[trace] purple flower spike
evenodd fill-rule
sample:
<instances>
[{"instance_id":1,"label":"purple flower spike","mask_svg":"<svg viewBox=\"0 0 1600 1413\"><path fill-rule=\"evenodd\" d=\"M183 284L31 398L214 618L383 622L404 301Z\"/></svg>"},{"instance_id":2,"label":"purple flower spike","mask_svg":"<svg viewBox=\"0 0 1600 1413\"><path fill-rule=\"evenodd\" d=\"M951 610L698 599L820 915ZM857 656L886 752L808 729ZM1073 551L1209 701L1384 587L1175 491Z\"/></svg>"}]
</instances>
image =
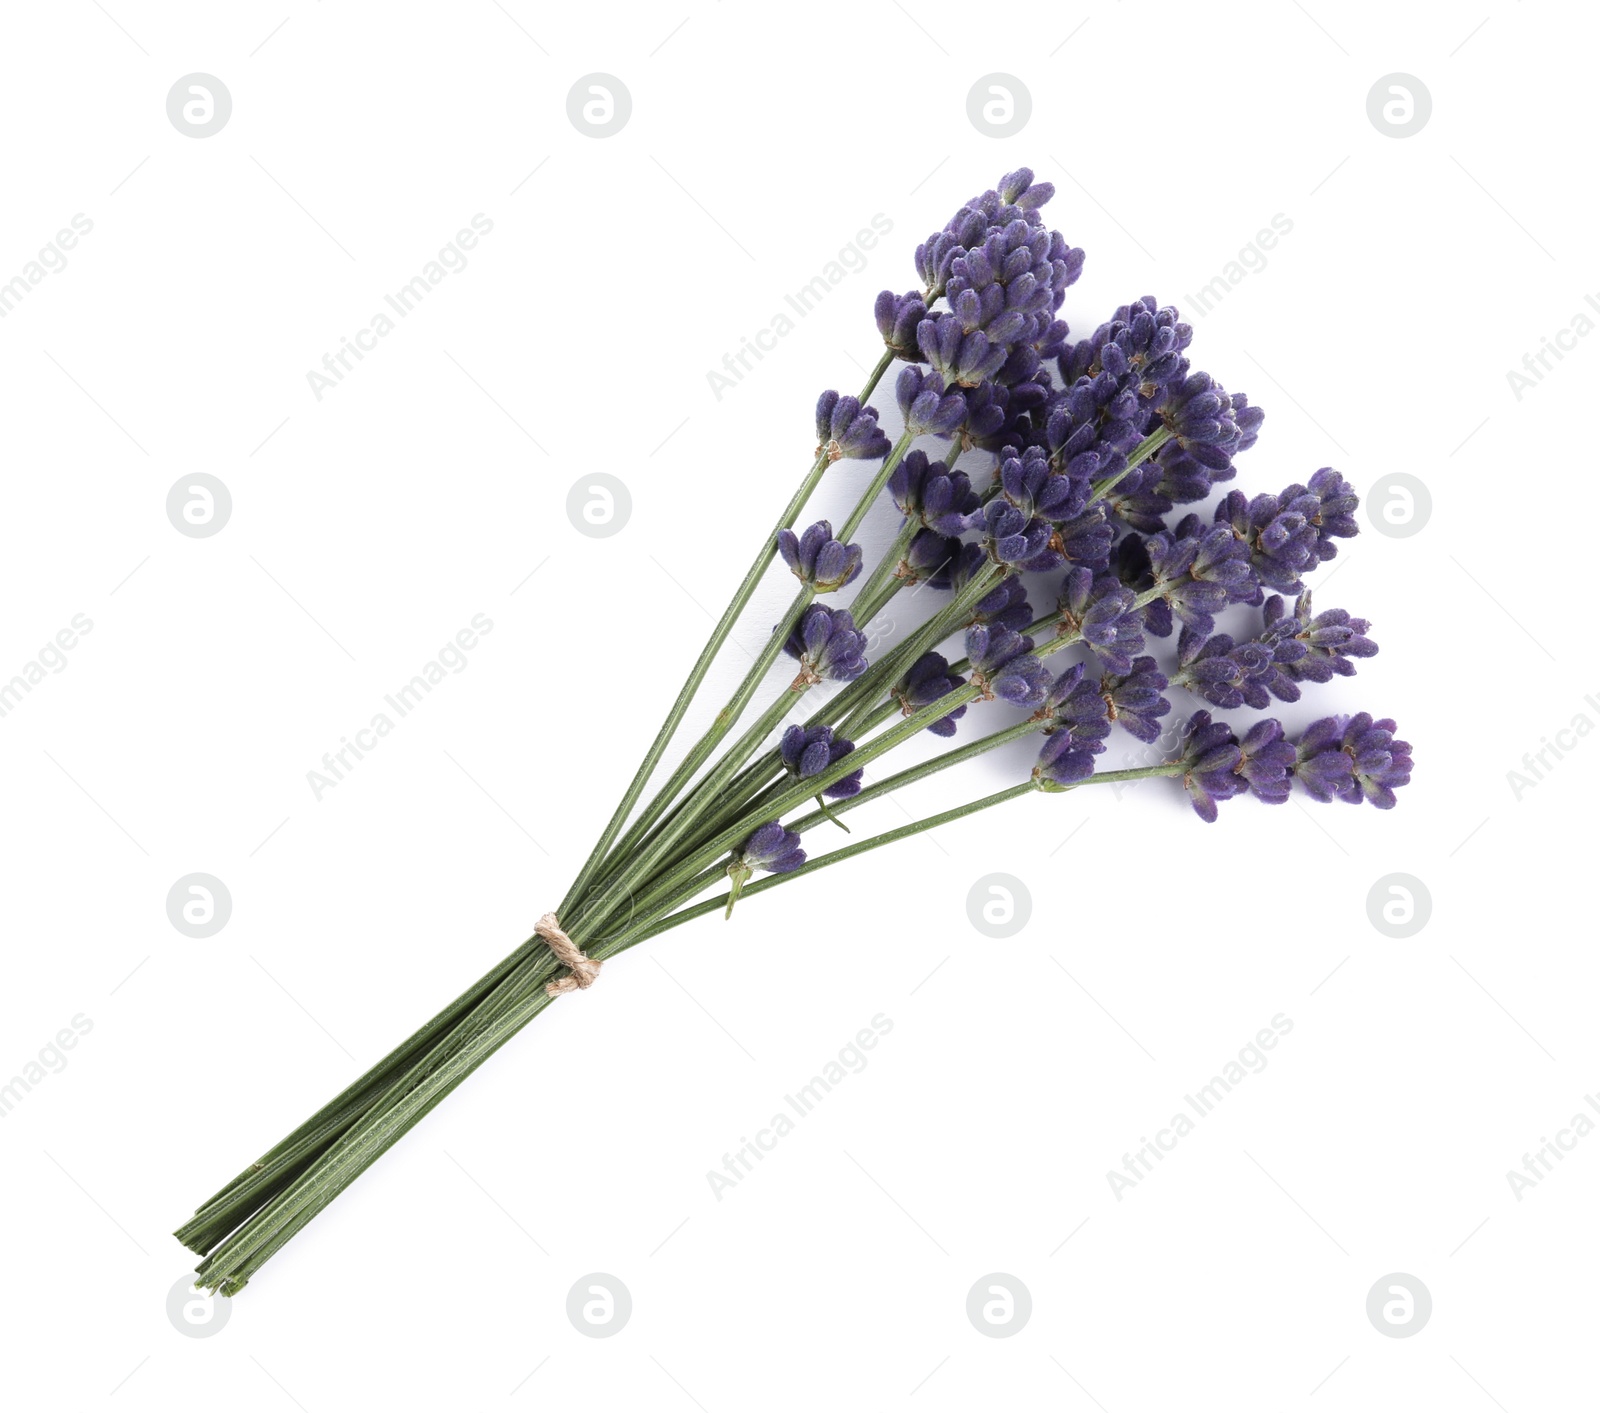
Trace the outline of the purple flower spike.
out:
<instances>
[{"instance_id":1,"label":"purple flower spike","mask_svg":"<svg viewBox=\"0 0 1600 1413\"><path fill-rule=\"evenodd\" d=\"M1208 823L1216 821L1218 803L1231 798L1247 787L1235 772L1242 758L1237 740L1231 727L1222 722L1213 722L1208 711L1198 711L1191 718L1185 752L1182 782L1197 814Z\"/></svg>"},{"instance_id":2,"label":"purple flower spike","mask_svg":"<svg viewBox=\"0 0 1600 1413\"><path fill-rule=\"evenodd\" d=\"M1412 763L1409 744L1394 738L1395 722L1389 719L1374 720L1367 712L1351 717L1327 717L1312 724L1296 742L1297 760L1292 772L1313 797L1324 802L1338 799L1352 804L1367 800L1382 809L1392 808L1396 802L1395 791L1409 782Z\"/></svg>"},{"instance_id":3,"label":"purple flower spike","mask_svg":"<svg viewBox=\"0 0 1600 1413\"><path fill-rule=\"evenodd\" d=\"M946 392L946 382L936 373L926 373L917 365L909 365L900 372L896 386L897 401L908 431L915 435L951 436L967 415L967 403L958 391Z\"/></svg>"},{"instance_id":4,"label":"purple flower spike","mask_svg":"<svg viewBox=\"0 0 1600 1413\"><path fill-rule=\"evenodd\" d=\"M949 471L943 461L930 461L921 450L910 450L895 469L889 482L889 493L904 516L945 537L960 536L980 521L981 502L964 471Z\"/></svg>"},{"instance_id":5,"label":"purple flower spike","mask_svg":"<svg viewBox=\"0 0 1600 1413\"><path fill-rule=\"evenodd\" d=\"M993 624L1017 633L1025 629L1033 622L1033 612L1027 599L1025 587L1019 578L1012 576L1003 580L999 586L973 606L970 622Z\"/></svg>"},{"instance_id":6,"label":"purple flower spike","mask_svg":"<svg viewBox=\"0 0 1600 1413\"><path fill-rule=\"evenodd\" d=\"M1395 791L1409 782L1412 763L1409 744L1394 738L1395 723L1389 719L1375 720L1368 714L1322 718L1306 729L1297 741L1286 738L1280 723L1271 717L1258 720L1242 738L1202 710L1191 719L1183 763L1183 783L1201 817L1212 823L1218 802L1248 792L1267 803L1283 803L1296 779L1312 798L1325 803L1338 800L1357 804L1365 800L1385 810L1396 803Z\"/></svg>"},{"instance_id":7,"label":"purple flower spike","mask_svg":"<svg viewBox=\"0 0 1600 1413\"><path fill-rule=\"evenodd\" d=\"M1086 679L1084 663L1075 664L1064 672L1049 686L1038 716L1048 721L1046 739L1034 768L1034 778L1065 786L1086 779L1093 773L1095 756L1105 751L1105 741L1111 730L1106 699L1093 681Z\"/></svg>"},{"instance_id":8,"label":"purple flower spike","mask_svg":"<svg viewBox=\"0 0 1600 1413\"><path fill-rule=\"evenodd\" d=\"M793 724L786 731L779 745L780 756L788 772L797 779L807 779L820 773L855 749L853 742L841 737L834 737L832 727L821 725L808 728ZM863 771L858 769L825 788L822 794L829 799L843 799L860 793Z\"/></svg>"},{"instance_id":9,"label":"purple flower spike","mask_svg":"<svg viewBox=\"0 0 1600 1413\"><path fill-rule=\"evenodd\" d=\"M927 652L914 663L891 695L901 706L903 715L912 716L963 686L963 679L951 673L946 659L937 652ZM956 733L956 721L967 711L966 704L960 704L948 715L933 722L927 729L935 735L948 738Z\"/></svg>"},{"instance_id":10,"label":"purple flower spike","mask_svg":"<svg viewBox=\"0 0 1600 1413\"><path fill-rule=\"evenodd\" d=\"M995 562L1012 568L1030 571L1047 571L1059 567L1063 562L1062 554L1052 546L1054 531L1047 521L1029 515L1002 497L997 497L986 505L983 513L985 529L983 544Z\"/></svg>"},{"instance_id":11,"label":"purple flower spike","mask_svg":"<svg viewBox=\"0 0 1600 1413\"><path fill-rule=\"evenodd\" d=\"M866 670L867 660L865 656L866 635L856 630L850 611L813 604L806 610L785 644L785 651L801 662L801 671L794 683L796 688L826 680L851 682Z\"/></svg>"},{"instance_id":12,"label":"purple flower spike","mask_svg":"<svg viewBox=\"0 0 1600 1413\"><path fill-rule=\"evenodd\" d=\"M1051 683L1049 671L1032 652L1033 640L997 624L979 623L968 629L965 642L973 669L972 681L985 700L998 698L1019 706L1036 706L1044 702Z\"/></svg>"},{"instance_id":13,"label":"purple flower spike","mask_svg":"<svg viewBox=\"0 0 1600 1413\"><path fill-rule=\"evenodd\" d=\"M914 535L904 558L896 568L895 576L908 584L924 583L937 590L948 590L951 586L951 571L964 549L960 540L927 529L919 531Z\"/></svg>"},{"instance_id":14,"label":"purple flower spike","mask_svg":"<svg viewBox=\"0 0 1600 1413\"><path fill-rule=\"evenodd\" d=\"M1255 797L1269 804L1283 803L1289 798L1292 781L1291 773L1296 761L1296 752L1294 744L1285 739L1281 724L1275 718L1263 718L1255 723L1239 742L1240 762L1235 770Z\"/></svg>"},{"instance_id":15,"label":"purple flower spike","mask_svg":"<svg viewBox=\"0 0 1600 1413\"><path fill-rule=\"evenodd\" d=\"M917 327L926 316L926 305L920 292L914 291L898 296L886 289L878 295L875 305L875 319L885 344L897 358L906 361L918 361L921 357L917 342Z\"/></svg>"},{"instance_id":16,"label":"purple flower spike","mask_svg":"<svg viewBox=\"0 0 1600 1413\"><path fill-rule=\"evenodd\" d=\"M1032 169L1024 167L1001 178L996 188L1001 201L1028 210L1035 210L1048 202L1054 194L1055 187L1049 182L1034 182Z\"/></svg>"},{"instance_id":17,"label":"purple flower spike","mask_svg":"<svg viewBox=\"0 0 1600 1413\"><path fill-rule=\"evenodd\" d=\"M777 821L771 821L759 827L734 853L726 869L731 885L725 918L730 916L744 885L757 869L776 874L793 872L806 861L806 855L799 846L800 836Z\"/></svg>"},{"instance_id":18,"label":"purple flower spike","mask_svg":"<svg viewBox=\"0 0 1600 1413\"><path fill-rule=\"evenodd\" d=\"M791 872L805 862L805 853L799 848L800 836L777 821L773 821L759 827L738 851L742 861L752 868L774 873Z\"/></svg>"},{"instance_id":19,"label":"purple flower spike","mask_svg":"<svg viewBox=\"0 0 1600 1413\"><path fill-rule=\"evenodd\" d=\"M1162 731L1162 718L1171 710L1171 704L1162 694L1169 680L1158 670L1153 657L1143 656L1134 660L1130 671L1124 674L1108 674L1101 679L1100 687L1110 718L1146 744L1156 742Z\"/></svg>"},{"instance_id":20,"label":"purple flower spike","mask_svg":"<svg viewBox=\"0 0 1600 1413\"><path fill-rule=\"evenodd\" d=\"M956 313L942 313L925 318L917 329L917 341L923 357L948 386L975 387L993 377L1005 362L1009 352L1008 344L992 342L981 329L967 332L961 318Z\"/></svg>"},{"instance_id":21,"label":"purple flower spike","mask_svg":"<svg viewBox=\"0 0 1600 1413\"><path fill-rule=\"evenodd\" d=\"M887 455L891 444L878 425L878 415L872 407L863 408L858 399L829 390L820 395L816 409L817 455L826 454L831 462L842 458L877 459Z\"/></svg>"},{"instance_id":22,"label":"purple flower spike","mask_svg":"<svg viewBox=\"0 0 1600 1413\"><path fill-rule=\"evenodd\" d=\"M1083 745L1068 731L1060 731L1046 737L1033 771L1035 779L1046 780L1054 784L1064 786L1077 783L1090 777L1094 772L1095 755L1104 749L1103 744Z\"/></svg>"},{"instance_id":23,"label":"purple flower spike","mask_svg":"<svg viewBox=\"0 0 1600 1413\"><path fill-rule=\"evenodd\" d=\"M798 537L789 529L780 530L778 537L778 551L795 576L819 593L834 591L850 583L860 574L862 566L862 549L856 544L845 545L833 538L831 523L821 519Z\"/></svg>"},{"instance_id":24,"label":"purple flower spike","mask_svg":"<svg viewBox=\"0 0 1600 1413\"><path fill-rule=\"evenodd\" d=\"M1178 445L1204 465L1220 471L1231 465L1231 456L1238 448L1243 435L1232 413L1232 402L1226 391L1206 373L1195 372L1171 388L1158 410L1160 419L1173 433Z\"/></svg>"},{"instance_id":25,"label":"purple flower spike","mask_svg":"<svg viewBox=\"0 0 1600 1413\"><path fill-rule=\"evenodd\" d=\"M1300 589L1302 577L1338 553L1333 539L1352 537L1360 529L1353 514L1360 500L1352 486L1337 472L1326 467L1313 476L1308 486L1293 484L1277 495L1261 495L1249 500L1241 491L1233 491L1216 506L1215 519L1218 526L1226 525L1249 551L1251 571L1261 586L1286 593ZM1236 601L1261 602L1261 588L1243 592L1248 586L1236 586Z\"/></svg>"},{"instance_id":26,"label":"purple flower spike","mask_svg":"<svg viewBox=\"0 0 1600 1413\"><path fill-rule=\"evenodd\" d=\"M1042 518L1055 524L1075 518L1086 508L1089 491L1089 478L1055 473L1044 447L1030 447L1019 455L1013 449L1007 448L999 469L1000 490L1005 499L1025 514Z\"/></svg>"},{"instance_id":27,"label":"purple flower spike","mask_svg":"<svg viewBox=\"0 0 1600 1413\"><path fill-rule=\"evenodd\" d=\"M1024 168L1003 177L997 190L990 190L966 203L941 230L917 247L914 259L929 301L944 293L955 262L1000 234L1007 239L1006 255L1025 246L1029 252L1029 263L1021 268L1048 279L1055 305L1081 272L1085 252L1069 247L1059 234L1045 230L1039 210L1055 193L1050 183L1033 183L1032 172Z\"/></svg>"},{"instance_id":28,"label":"purple flower spike","mask_svg":"<svg viewBox=\"0 0 1600 1413\"><path fill-rule=\"evenodd\" d=\"M1063 632L1077 632L1109 671L1125 673L1131 671L1133 659L1145 645L1140 612L1136 606L1134 593L1110 576L1095 577L1090 569L1081 567L1068 571L1058 602Z\"/></svg>"}]
</instances>

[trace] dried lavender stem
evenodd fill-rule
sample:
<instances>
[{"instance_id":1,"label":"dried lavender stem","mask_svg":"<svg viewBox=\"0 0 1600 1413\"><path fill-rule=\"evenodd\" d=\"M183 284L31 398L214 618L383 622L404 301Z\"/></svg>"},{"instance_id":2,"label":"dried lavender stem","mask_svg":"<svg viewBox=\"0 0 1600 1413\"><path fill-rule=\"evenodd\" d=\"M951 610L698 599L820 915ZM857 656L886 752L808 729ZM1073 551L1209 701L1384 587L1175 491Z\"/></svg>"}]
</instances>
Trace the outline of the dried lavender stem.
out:
<instances>
[{"instance_id":1,"label":"dried lavender stem","mask_svg":"<svg viewBox=\"0 0 1600 1413\"><path fill-rule=\"evenodd\" d=\"M710 667L776 553L776 530L792 527L829 465L828 451L824 448L751 566L701 652L621 800L567 894L562 912L583 894L595 872L602 865L612 845L645 788ZM865 403L892 362L894 354L886 348L864 385L859 401Z\"/></svg>"}]
</instances>

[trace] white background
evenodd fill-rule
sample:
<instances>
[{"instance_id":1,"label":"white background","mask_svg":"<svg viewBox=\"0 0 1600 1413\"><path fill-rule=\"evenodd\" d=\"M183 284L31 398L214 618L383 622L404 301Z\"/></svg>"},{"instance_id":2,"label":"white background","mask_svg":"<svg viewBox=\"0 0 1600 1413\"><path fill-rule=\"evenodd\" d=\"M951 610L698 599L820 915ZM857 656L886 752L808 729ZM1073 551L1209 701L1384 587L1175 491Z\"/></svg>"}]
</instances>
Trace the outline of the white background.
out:
<instances>
[{"instance_id":1,"label":"white background","mask_svg":"<svg viewBox=\"0 0 1600 1413\"><path fill-rule=\"evenodd\" d=\"M109 3L6 8L4 281L82 212L94 229L0 324L6 439L0 678L19 671L79 612L94 628L0 725L7 944L0 1071L18 1073L78 1014L93 1030L3 1118L5 1384L37 1407L332 1409L358 1403L686 1407L970 1407L1549 1408L1590 1402L1597 1136L1517 1201L1506 1178L1600 1086L1587 901L1598 741L1591 735L1518 799L1506 774L1594 702L1588 435L1597 339L1579 344L1519 401L1505 374L1583 309L1592 269L1592 18L1581 5L1131 5L754 5L189 6ZM1319 602L1373 618L1381 656L1280 714L1295 727L1332 709L1396 715L1418 765L1397 811L1234 802L1207 828L1168 784L1021 801L653 941L520 1036L254 1280L215 1339L184 1338L164 1310L189 1258L167 1234L193 1206L513 946L561 896L764 529L809 461L816 392L857 386L875 355L872 296L913 286L911 248L967 198L1025 162L1061 189L1047 214L1089 258L1063 312L1078 335L1147 290L1196 324L1195 360L1269 411L1239 484L1267 491L1334 463L1366 493L1406 471L1432 491L1423 531L1350 543ZM494 622L468 663L319 802L306 774L479 612ZM705 1176L879 1012L894 1029L848 1081L720 1203ZM1294 1028L1256 1073L1120 1203L1105 1176L1279 1012ZM494 229L418 310L319 402L305 377L480 212ZM714 398L705 377L881 212L893 233L734 390ZM617 1338L587 1340L565 1318L567 1289L589 1271L618 1276L635 1308ZM610 540L579 536L564 512L570 486L603 470L631 488L632 521ZM1016 1338L983 1339L964 1313L972 1282L997 1271L1026 1283L1034 1314ZM174 880L200 870L226 881L233 918L208 941L179 935L164 910ZM165 517L168 488L202 470L230 487L233 517L213 539L184 538ZM1416 1338L1383 1338L1364 1313L1368 1288L1392 1271L1426 1284L1434 1314ZM1427 127L1398 141L1368 121L1368 89L1395 71L1420 77L1434 101ZM1027 885L1032 920L1007 942L968 923L968 889L998 871ZM567 120L568 88L599 70L632 92L627 127L596 141ZM968 121L967 90L998 70L1032 92L1029 124L997 141ZM167 120L167 90L198 71L232 92L228 126L194 141ZM1368 889L1392 872L1426 884L1432 919L1403 941L1370 924ZM922 815L1021 777L1027 751L924 785L906 803ZM1281 212L1294 230L1208 315L1186 302ZM709 713L789 596L774 573L704 699ZM815 505L841 519L868 468L845 463ZM854 816L857 836L905 820L893 801Z\"/></svg>"}]
</instances>

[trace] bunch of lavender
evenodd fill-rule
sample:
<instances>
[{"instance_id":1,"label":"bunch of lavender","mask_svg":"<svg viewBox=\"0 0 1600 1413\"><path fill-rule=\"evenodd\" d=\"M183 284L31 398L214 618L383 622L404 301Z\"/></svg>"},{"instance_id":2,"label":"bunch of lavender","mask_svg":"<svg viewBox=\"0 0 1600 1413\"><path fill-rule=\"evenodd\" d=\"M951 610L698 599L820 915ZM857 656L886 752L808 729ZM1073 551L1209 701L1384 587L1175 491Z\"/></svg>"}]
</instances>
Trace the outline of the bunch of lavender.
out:
<instances>
[{"instance_id":1,"label":"bunch of lavender","mask_svg":"<svg viewBox=\"0 0 1600 1413\"><path fill-rule=\"evenodd\" d=\"M1202 708L1174 717L1182 693L1223 711L1289 702L1377 653L1366 621L1337 608L1314 612L1305 579L1357 531L1355 491L1334 469L1254 497L1228 486L1263 425L1263 411L1190 362L1191 328L1149 296L1122 305L1087 337L1074 339L1059 312L1084 259L1040 214L1054 192L1022 168L967 203L915 250L916 288L876 298L879 358L858 397L825 391L816 404L814 461L733 595L611 818L560 905L517 950L199 1208L176 1235L203 1258L198 1283L230 1295L477 1066L559 996L594 984L605 962L657 934L867 851L1026 795L1150 777L1175 778L1205 822L1236 796L1279 805L1297 789L1313 801L1393 806L1412 757L1391 719L1328 715L1295 732L1270 715L1231 723ZM861 805L1030 735L1040 738L1037 759L1025 778L910 824L815 852L816 831ZM647 793L717 654L776 558L798 581L794 597L744 678L676 768ZM901 641L871 656L864 626L909 585L930 611ZM868 467L849 517L795 528L822 479ZM899 532L870 570L855 533L884 496L900 514ZM890 774L878 760L926 732L948 740L965 731L969 739ZM1147 764L1111 772L1096 765L1119 730L1152 752ZM897 362L892 387L902 429L892 442L869 400ZM1217 630L1223 613L1253 617L1243 636ZM1000 722L984 735L970 729L980 704ZM773 691L770 672L783 654L793 660ZM817 703L802 724L790 721L804 697ZM768 703L734 736L763 689Z\"/></svg>"}]
</instances>

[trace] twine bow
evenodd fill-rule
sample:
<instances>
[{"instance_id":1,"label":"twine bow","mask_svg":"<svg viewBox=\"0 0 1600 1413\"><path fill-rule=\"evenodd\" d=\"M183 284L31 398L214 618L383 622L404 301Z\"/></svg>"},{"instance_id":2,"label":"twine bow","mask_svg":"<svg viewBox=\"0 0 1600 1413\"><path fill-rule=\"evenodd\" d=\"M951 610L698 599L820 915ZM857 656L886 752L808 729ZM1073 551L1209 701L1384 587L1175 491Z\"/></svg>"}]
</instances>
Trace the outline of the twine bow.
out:
<instances>
[{"instance_id":1,"label":"twine bow","mask_svg":"<svg viewBox=\"0 0 1600 1413\"><path fill-rule=\"evenodd\" d=\"M587 989L599 975L602 963L588 958L563 931L554 913L545 913L535 926L535 933L547 942L556 960L568 969L568 974L546 983L546 993L553 997L578 989Z\"/></svg>"}]
</instances>

